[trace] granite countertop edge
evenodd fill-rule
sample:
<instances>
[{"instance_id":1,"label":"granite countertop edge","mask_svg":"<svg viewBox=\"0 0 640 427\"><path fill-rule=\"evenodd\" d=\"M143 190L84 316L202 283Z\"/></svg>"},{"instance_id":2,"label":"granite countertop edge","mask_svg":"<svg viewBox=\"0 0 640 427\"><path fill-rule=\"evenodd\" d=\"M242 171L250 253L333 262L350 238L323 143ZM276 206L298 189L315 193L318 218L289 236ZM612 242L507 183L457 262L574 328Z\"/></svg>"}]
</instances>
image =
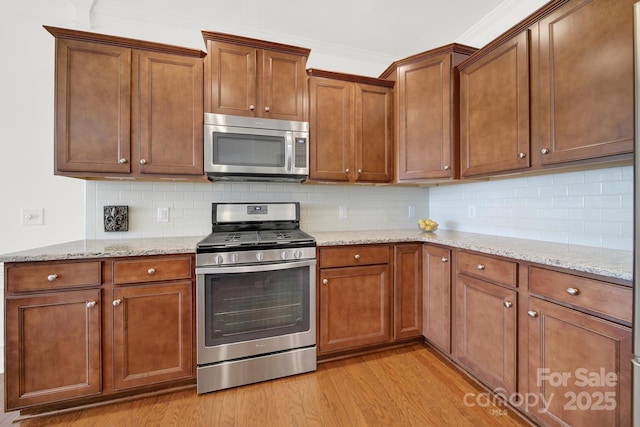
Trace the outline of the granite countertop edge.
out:
<instances>
[{"instance_id":1,"label":"granite countertop edge","mask_svg":"<svg viewBox=\"0 0 640 427\"><path fill-rule=\"evenodd\" d=\"M633 251L628 251L575 245L447 230L439 230L433 233L422 233L417 230L363 230L356 231L310 232L319 247L343 245L387 243L422 242L463 249L529 262L572 270L631 282L633 278ZM182 237L110 239L80 240L22 251L0 255L0 262L23 262L69 260L118 257L178 254L194 254L196 245L204 236Z\"/></svg>"}]
</instances>

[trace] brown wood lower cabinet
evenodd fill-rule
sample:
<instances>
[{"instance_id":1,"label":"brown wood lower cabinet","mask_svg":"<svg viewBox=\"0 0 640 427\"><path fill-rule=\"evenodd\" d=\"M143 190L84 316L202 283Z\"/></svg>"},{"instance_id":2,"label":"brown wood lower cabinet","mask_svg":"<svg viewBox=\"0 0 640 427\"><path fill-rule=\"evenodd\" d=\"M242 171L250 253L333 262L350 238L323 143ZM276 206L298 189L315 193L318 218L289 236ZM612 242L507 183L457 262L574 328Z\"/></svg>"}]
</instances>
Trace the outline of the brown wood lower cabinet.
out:
<instances>
[{"instance_id":1,"label":"brown wood lower cabinet","mask_svg":"<svg viewBox=\"0 0 640 427\"><path fill-rule=\"evenodd\" d=\"M428 245L424 245L422 266L423 272L423 299L422 328L425 338L447 353L451 353L451 250L444 248Z\"/></svg>"},{"instance_id":2,"label":"brown wood lower cabinet","mask_svg":"<svg viewBox=\"0 0 640 427\"><path fill-rule=\"evenodd\" d=\"M560 426L629 426L631 410L631 329L626 327L546 301L532 297L528 300L528 378L529 388L527 396L530 414L547 425Z\"/></svg>"},{"instance_id":3,"label":"brown wood lower cabinet","mask_svg":"<svg viewBox=\"0 0 640 427\"><path fill-rule=\"evenodd\" d=\"M4 380L6 388L5 408L9 410L99 394L102 390L101 343L101 301L99 289L84 290L18 297L8 297L6 301L6 347L5 376Z\"/></svg>"},{"instance_id":4,"label":"brown wood lower cabinet","mask_svg":"<svg viewBox=\"0 0 640 427\"><path fill-rule=\"evenodd\" d=\"M191 292L191 281L184 281L176 283L120 287L113 290L113 371L114 389L118 390L188 377L192 375Z\"/></svg>"},{"instance_id":5,"label":"brown wood lower cabinet","mask_svg":"<svg viewBox=\"0 0 640 427\"><path fill-rule=\"evenodd\" d=\"M422 335L422 244L406 243L408 244L395 244L394 249L394 339L412 338Z\"/></svg>"},{"instance_id":6,"label":"brown wood lower cabinet","mask_svg":"<svg viewBox=\"0 0 640 427\"><path fill-rule=\"evenodd\" d=\"M517 291L458 273L456 287L456 335L455 356L459 362L469 369L473 375L494 389L500 389L504 394L516 393L517 301Z\"/></svg>"}]
</instances>

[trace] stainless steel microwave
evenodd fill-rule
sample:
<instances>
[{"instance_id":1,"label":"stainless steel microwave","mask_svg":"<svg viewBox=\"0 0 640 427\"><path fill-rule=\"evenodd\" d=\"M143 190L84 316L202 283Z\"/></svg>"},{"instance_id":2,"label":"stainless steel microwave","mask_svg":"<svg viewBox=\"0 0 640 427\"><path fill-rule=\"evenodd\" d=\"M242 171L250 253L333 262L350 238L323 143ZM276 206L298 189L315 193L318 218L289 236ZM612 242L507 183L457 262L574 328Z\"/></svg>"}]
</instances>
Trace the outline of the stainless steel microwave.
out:
<instances>
[{"instance_id":1,"label":"stainless steel microwave","mask_svg":"<svg viewBox=\"0 0 640 427\"><path fill-rule=\"evenodd\" d=\"M290 121L205 113L204 118L204 166L205 172L210 180L300 182L307 178L309 169L309 122Z\"/></svg>"}]
</instances>

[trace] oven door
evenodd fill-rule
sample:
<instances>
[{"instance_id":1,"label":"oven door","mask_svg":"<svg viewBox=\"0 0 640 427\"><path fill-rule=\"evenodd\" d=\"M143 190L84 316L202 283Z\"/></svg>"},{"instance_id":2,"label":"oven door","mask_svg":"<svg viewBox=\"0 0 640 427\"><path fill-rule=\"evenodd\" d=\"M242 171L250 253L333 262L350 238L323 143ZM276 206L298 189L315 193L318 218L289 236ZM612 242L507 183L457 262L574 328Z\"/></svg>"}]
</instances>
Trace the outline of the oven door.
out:
<instances>
[{"instance_id":1,"label":"oven door","mask_svg":"<svg viewBox=\"0 0 640 427\"><path fill-rule=\"evenodd\" d=\"M316 259L292 262L260 265L196 268L197 322L197 364L202 365L316 345L316 276L315 272Z\"/></svg>"}]
</instances>

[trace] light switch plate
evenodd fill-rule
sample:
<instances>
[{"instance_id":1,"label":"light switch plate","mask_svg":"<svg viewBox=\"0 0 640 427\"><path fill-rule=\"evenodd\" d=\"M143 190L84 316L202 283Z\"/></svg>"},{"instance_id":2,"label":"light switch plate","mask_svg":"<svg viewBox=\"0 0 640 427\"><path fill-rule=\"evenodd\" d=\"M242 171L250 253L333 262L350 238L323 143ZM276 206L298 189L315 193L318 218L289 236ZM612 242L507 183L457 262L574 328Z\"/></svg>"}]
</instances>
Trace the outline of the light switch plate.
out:
<instances>
[{"instance_id":1,"label":"light switch plate","mask_svg":"<svg viewBox=\"0 0 640 427\"><path fill-rule=\"evenodd\" d=\"M41 208L37 209L31 209L23 208L21 211L21 225L44 225L44 209Z\"/></svg>"}]
</instances>

